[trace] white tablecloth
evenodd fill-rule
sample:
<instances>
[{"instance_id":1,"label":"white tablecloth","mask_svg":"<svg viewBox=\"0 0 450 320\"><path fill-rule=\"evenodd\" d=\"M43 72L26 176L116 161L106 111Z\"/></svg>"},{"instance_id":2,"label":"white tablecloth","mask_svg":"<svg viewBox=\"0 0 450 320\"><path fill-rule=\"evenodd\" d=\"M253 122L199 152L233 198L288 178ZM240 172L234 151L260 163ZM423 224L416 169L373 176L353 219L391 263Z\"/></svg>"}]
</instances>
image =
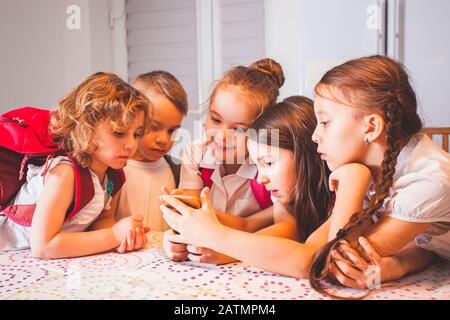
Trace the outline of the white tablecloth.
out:
<instances>
[{"instance_id":1,"label":"white tablecloth","mask_svg":"<svg viewBox=\"0 0 450 320\"><path fill-rule=\"evenodd\" d=\"M40 260L32 257L30 250L0 252L0 299L157 299L258 299L329 299L311 289L308 280L281 276L239 263L219 266L189 262L175 263L168 259L161 248L161 233L149 233L150 242L148 247L139 251L123 254L113 252L80 258L49 260ZM439 260L422 272L393 283L397 287L384 289L372 294L368 299L450 299L450 262ZM343 295L359 295L364 291L338 288L332 291Z\"/></svg>"}]
</instances>

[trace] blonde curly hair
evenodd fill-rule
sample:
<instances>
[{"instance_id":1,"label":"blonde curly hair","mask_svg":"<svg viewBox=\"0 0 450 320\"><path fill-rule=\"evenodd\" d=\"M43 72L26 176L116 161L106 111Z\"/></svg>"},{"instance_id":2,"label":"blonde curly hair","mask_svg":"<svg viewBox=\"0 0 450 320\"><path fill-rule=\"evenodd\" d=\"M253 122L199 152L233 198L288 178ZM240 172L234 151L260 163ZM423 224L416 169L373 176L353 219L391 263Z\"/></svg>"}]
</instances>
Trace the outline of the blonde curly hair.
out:
<instances>
[{"instance_id":1,"label":"blonde curly hair","mask_svg":"<svg viewBox=\"0 0 450 320\"><path fill-rule=\"evenodd\" d=\"M113 73L98 72L90 76L61 100L52 115L50 121L50 130L54 135L53 141L58 144L62 151L70 153L81 167L88 167L92 161L92 155L98 146L93 140L96 127L105 120L110 121L113 128L128 127L136 118L140 111L144 111L144 133L146 133L149 125L152 107L150 102L144 95Z\"/></svg>"}]
</instances>

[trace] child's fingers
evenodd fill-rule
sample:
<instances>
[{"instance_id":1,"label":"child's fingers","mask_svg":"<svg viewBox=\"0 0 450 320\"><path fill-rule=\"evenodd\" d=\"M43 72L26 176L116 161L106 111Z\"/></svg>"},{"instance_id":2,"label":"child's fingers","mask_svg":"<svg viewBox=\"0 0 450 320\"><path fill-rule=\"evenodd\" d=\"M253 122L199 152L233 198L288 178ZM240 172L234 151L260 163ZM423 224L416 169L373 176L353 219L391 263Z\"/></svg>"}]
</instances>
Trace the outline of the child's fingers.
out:
<instances>
[{"instance_id":1,"label":"child's fingers","mask_svg":"<svg viewBox=\"0 0 450 320\"><path fill-rule=\"evenodd\" d=\"M180 244L182 244L184 243L184 239L182 235L180 234L172 234L174 235L169 234L168 233L167 238L168 241Z\"/></svg>"},{"instance_id":2,"label":"child's fingers","mask_svg":"<svg viewBox=\"0 0 450 320\"><path fill-rule=\"evenodd\" d=\"M202 189L200 196L202 204L202 209L209 211L213 209L209 195L210 195L210 189L207 187L206 187Z\"/></svg>"},{"instance_id":3,"label":"child's fingers","mask_svg":"<svg viewBox=\"0 0 450 320\"><path fill-rule=\"evenodd\" d=\"M127 242L126 243L126 238L124 238L121 242L118 248L117 247L117 252L120 253L124 253L126 248Z\"/></svg>"},{"instance_id":4,"label":"child's fingers","mask_svg":"<svg viewBox=\"0 0 450 320\"><path fill-rule=\"evenodd\" d=\"M338 247L339 252L341 253L345 253L345 256L352 262L360 269L363 270L367 269L369 265L359 254L359 253L348 245L344 244L340 244Z\"/></svg>"},{"instance_id":5,"label":"child's fingers","mask_svg":"<svg viewBox=\"0 0 450 320\"><path fill-rule=\"evenodd\" d=\"M379 261L381 258L370 243L365 237L359 237L358 241L364 250L368 257L372 258L375 262Z\"/></svg>"},{"instance_id":6,"label":"child's fingers","mask_svg":"<svg viewBox=\"0 0 450 320\"><path fill-rule=\"evenodd\" d=\"M147 247L146 246L148 242L148 238L147 235L145 231L145 228L141 228L140 231L143 238L143 247Z\"/></svg>"},{"instance_id":7,"label":"child's fingers","mask_svg":"<svg viewBox=\"0 0 450 320\"><path fill-rule=\"evenodd\" d=\"M135 239L135 235L133 230L129 230L127 234L127 251L132 251L134 249Z\"/></svg>"},{"instance_id":8,"label":"child's fingers","mask_svg":"<svg viewBox=\"0 0 450 320\"><path fill-rule=\"evenodd\" d=\"M344 275L340 270L338 266L337 267L335 263L331 263L333 264L330 264L330 270L334 276L342 285L353 288L360 288L360 285L354 280Z\"/></svg>"},{"instance_id":9,"label":"child's fingers","mask_svg":"<svg viewBox=\"0 0 450 320\"><path fill-rule=\"evenodd\" d=\"M163 199L161 200L163 200L177 210L179 213L184 214L188 213L192 211L192 208L188 206L181 201L169 195L164 195L160 197Z\"/></svg>"},{"instance_id":10,"label":"child's fingers","mask_svg":"<svg viewBox=\"0 0 450 320\"><path fill-rule=\"evenodd\" d=\"M143 245L143 240L144 242L142 235L141 229L139 226L135 231L135 240L134 249L140 249Z\"/></svg>"},{"instance_id":11,"label":"child's fingers","mask_svg":"<svg viewBox=\"0 0 450 320\"><path fill-rule=\"evenodd\" d=\"M203 254L204 252L203 253L203 248L191 245L187 245L186 249L189 253L196 254Z\"/></svg>"},{"instance_id":12,"label":"child's fingers","mask_svg":"<svg viewBox=\"0 0 450 320\"><path fill-rule=\"evenodd\" d=\"M205 257L204 255L200 255L192 254L191 253L187 255L187 258L192 261L195 262L199 263L203 263L207 261L205 261Z\"/></svg>"},{"instance_id":13,"label":"child's fingers","mask_svg":"<svg viewBox=\"0 0 450 320\"><path fill-rule=\"evenodd\" d=\"M173 252L167 252L166 250L166 255L172 260L178 262L187 260L188 253L186 252L181 253Z\"/></svg>"},{"instance_id":14,"label":"child's fingers","mask_svg":"<svg viewBox=\"0 0 450 320\"><path fill-rule=\"evenodd\" d=\"M161 192L166 195L170 194L171 190L166 186L162 186L161 188Z\"/></svg>"},{"instance_id":15,"label":"child's fingers","mask_svg":"<svg viewBox=\"0 0 450 320\"><path fill-rule=\"evenodd\" d=\"M160 208L161 209L163 213L163 217L166 221L169 226L175 231L178 231L178 233L180 229L179 224L180 226L180 221L179 221L182 217L177 213L167 207L168 206L161 205Z\"/></svg>"},{"instance_id":16,"label":"child's fingers","mask_svg":"<svg viewBox=\"0 0 450 320\"><path fill-rule=\"evenodd\" d=\"M150 227L144 226L142 229L144 233L148 233L150 231Z\"/></svg>"},{"instance_id":17,"label":"child's fingers","mask_svg":"<svg viewBox=\"0 0 450 320\"><path fill-rule=\"evenodd\" d=\"M189 251L187 249L187 245L185 244L177 243L173 243L169 241L168 246L168 247L170 250L171 251L179 253L185 252Z\"/></svg>"}]
</instances>

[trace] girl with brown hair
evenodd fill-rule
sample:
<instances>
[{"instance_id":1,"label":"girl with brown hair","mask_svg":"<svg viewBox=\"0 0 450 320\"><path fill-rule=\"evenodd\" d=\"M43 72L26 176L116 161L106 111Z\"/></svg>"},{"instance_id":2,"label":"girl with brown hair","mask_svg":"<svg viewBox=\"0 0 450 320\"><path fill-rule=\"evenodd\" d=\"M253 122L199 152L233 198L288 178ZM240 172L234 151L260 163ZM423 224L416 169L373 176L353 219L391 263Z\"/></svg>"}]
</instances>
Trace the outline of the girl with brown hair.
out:
<instances>
[{"instance_id":1,"label":"girl with brown hair","mask_svg":"<svg viewBox=\"0 0 450 320\"><path fill-rule=\"evenodd\" d=\"M197 211L188 207L169 195L163 196L164 200L174 207L178 212L163 206L164 217L170 226L181 234L169 235L171 241L189 244L188 248L197 247L205 247L217 251L254 266L285 275L307 278L313 255L317 249L329 240L328 233L330 222L334 216L353 208L346 206L346 198L341 196L334 206L332 216L328 216L332 208L332 197L328 189L328 176L325 164L317 153L315 144L310 139L316 124L313 109L312 101L305 97L293 96L267 109L253 124L248 134L249 138L247 144L250 156L258 167L258 181L265 185L275 199L273 214L274 225L255 233L247 232L225 225L216 214L209 199L209 191L206 187L202 192L203 207ZM296 225L297 231L294 238L278 231L288 224ZM357 179L352 180L353 186L358 184Z\"/></svg>"},{"instance_id":2,"label":"girl with brown hair","mask_svg":"<svg viewBox=\"0 0 450 320\"><path fill-rule=\"evenodd\" d=\"M334 226L336 237L317 252L311 268L310 280L315 290L324 291L322 279L333 278L346 285L360 288L378 284L373 282L373 277L363 275L372 263L377 263L379 281L383 282L396 279L408 273L420 270L429 264L435 254L450 259L450 156L436 145L424 134L420 132L422 124L417 112L417 99L404 66L386 56L370 56L348 61L328 71L317 84L314 108L318 123L312 137L318 146L317 150L332 172L330 179L332 189L336 189L338 201L340 188L347 188L349 177L346 173L348 166L360 166L366 181L362 189L355 187L353 200L356 210L348 211Z\"/></svg>"},{"instance_id":3,"label":"girl with brown hair","mask_svg":"<svg viewBox=\"0 0 450 320\"><path fill-rule=\"evenodd\" d=\"M184 149L181 167L179 189L171 190L167 188L163 191L198 197L203 187L208 186L211 191L211 201L222 222L240 229L253 232L269 226L273 224L273 208L270 198L270 194L260 185L256 182L257 168L249 159L247 150L245 133L266 108L275 103L279 93L279 88L284 84L284 74L281 66L275 61L269 58L264 58L253 63L249 66L236 66L227 71L221 79L216 82L210 96L204 128L205 137L189 143ZM168 230L164 237L164 246L167 256L176 261L190 259L196 261L201 260L215 263L231 261L230 257L221 256L209 250L197 248L192 252L188 251L186 245L175 243L168 240L168 236L175 234L173 230ZM296 227L290 224L283 227L283 233L293 235Z\"/></svg>"}]
</instances>

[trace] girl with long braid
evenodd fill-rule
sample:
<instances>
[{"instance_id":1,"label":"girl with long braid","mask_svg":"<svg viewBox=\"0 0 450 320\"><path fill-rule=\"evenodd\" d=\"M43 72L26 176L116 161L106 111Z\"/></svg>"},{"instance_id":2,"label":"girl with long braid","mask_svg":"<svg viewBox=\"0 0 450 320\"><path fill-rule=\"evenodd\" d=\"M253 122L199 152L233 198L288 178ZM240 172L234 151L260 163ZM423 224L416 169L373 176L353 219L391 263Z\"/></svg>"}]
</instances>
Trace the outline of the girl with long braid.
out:
<instances>
[{"instance_id":1,"label":"girl with long braid","mask_svg":"<svg viewBox=\"0 0 450 320\"><path fill-rule=\"evenodd\" d=\"M330 224L330 233L335 226L336 237L317 251L310 268L310 280L313 287L320 292L326 292L322 279L336 280L345 285L358 288L368 288L373 280L367 271L373 263L378 267L380 282L395 280L409 273L419 271L427 266L436 255L450 260L450 155L442 150L421 132L422 124L417 112L417 101L407 73L403 65L385 56L371 56L351 60L328 71L317 84L314 108L318 123L312 138L318 145L318 152L331 170L330 185L339 200L339 189L346 186L346 182L349 178L345 173L346 167L357 164L366 167L370 172L366 191L355 190L355 194L363 194L360 198L354 196L353 201L357 201L358 210L341 216Z\"/></svg>"}]
</instances>

